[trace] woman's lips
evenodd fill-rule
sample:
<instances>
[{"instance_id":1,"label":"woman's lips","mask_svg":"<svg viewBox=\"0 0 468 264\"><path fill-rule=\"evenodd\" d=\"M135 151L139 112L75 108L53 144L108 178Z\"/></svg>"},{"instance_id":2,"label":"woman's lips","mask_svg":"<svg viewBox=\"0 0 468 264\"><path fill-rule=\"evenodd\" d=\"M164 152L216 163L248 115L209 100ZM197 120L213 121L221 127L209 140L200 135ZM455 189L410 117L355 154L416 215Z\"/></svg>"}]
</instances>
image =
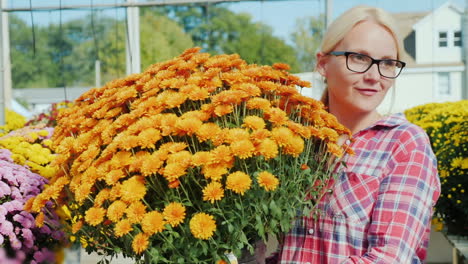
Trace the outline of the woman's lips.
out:
<instances>
[{"instance_id":1,"label":"woman's lips","mask_svg":"<svg viewBox=\"0 0 468 264\"><path fill-rule=\"evenodd\" d=\"M375 95L378 91L379 90L373 89L357 88L356 89L359 93L364 95L369 96Z\"/></svg>"}]
</instances>

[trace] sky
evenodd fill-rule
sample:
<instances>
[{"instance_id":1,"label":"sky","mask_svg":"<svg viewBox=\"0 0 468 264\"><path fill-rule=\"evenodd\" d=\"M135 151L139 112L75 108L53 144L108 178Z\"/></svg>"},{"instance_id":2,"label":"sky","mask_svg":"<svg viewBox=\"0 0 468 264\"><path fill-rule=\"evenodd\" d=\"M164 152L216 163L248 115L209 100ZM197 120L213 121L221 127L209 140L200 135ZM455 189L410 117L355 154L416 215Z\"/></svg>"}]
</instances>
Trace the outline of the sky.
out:
<instances>
[{"instance_id":1,"label":"sky","mask_svg":"<svg viewBox=\"0 0 468 264\"><path fill-rule=\"evenodd\" d=\"M325 0L265 0L263 1L245 1L223 4L235 12L242 12L251 14L254 21L258 21L271 26L275 35L289 42L291 33L294 31L296 21L299 17L316 16L325 11ZM332 10L333 18L335 18L346 10L356 5L365 4L380 7L390 12L414 12L429 11L437 8L446 2L450 1L459 7L463 9L467 0L332 0ZM42 24L57 23L61 18L63 22L71 18L77 18L86 14L90 10L76 10L74 11L62 11L62 13L55 11L42 11L34 12L31 21L31 13L27 12L16 12L28 23ZM50 6L86 4L99 4L120 3L126 0L31 0L32 7L39 6ZM107 9L95 13L97 18L100 16L112 16L122 18L124 17L124 9ZM8 8L23 7L29 7L30 0L7 0ZM132 0L135 1L145 2L147 0Z\"/></svg>"}]
</instances>

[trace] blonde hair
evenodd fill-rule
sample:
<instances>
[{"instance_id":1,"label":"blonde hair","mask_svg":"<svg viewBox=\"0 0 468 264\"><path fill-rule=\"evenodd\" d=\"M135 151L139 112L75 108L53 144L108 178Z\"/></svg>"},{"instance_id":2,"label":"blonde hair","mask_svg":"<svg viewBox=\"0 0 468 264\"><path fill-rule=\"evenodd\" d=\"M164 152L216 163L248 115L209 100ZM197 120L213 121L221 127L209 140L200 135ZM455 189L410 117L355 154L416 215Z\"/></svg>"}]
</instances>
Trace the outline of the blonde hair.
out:
<instances>
[{"instance_id":1,"label":"blonde hair","mask_svg":"<svg viewBox=\"0 0 468 264\"><path fill-rule=\"evenodd\" d=\"M380 8L363 5L359 5L348 10L332 22L327 29L322 42L321 48L321 52L325 53L325 54L330 52L341 42L348 32L352 30L358 23L365 21L373 21L386 28L394 38L397 49L397 59L400 59L401 55L403 54L404 48L402 41L399 37L396 22L391 14ZM328 88L326 87L322 95L321 101L327 105L328 105Z\"/></svg>"}]
</instances>

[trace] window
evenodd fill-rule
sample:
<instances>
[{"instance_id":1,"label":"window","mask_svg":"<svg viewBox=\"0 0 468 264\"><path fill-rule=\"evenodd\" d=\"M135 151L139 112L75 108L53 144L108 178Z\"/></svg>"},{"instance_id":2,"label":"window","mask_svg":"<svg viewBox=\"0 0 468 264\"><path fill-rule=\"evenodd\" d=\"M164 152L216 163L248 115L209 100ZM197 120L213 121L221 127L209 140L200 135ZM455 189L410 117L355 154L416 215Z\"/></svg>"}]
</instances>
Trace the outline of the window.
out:
<instances>
[{"instance_id":1,"label":"window","mask_svg":"<svg viewBox=\"0 0 468 264\"><path fill-rule=\"evenodd\" d=\"M447 47L448 45L448 36L447 32L439 32L439 47Z\"/></svg>"},{"instance_id":2,"label":"window","mask_svg":"<svg viewBox=\"0 0 468 264\"><path fill-rule=\"evenodd\" d=\"M462 40L461 31L455 31L453 37L453 42L455 47L461 47L462 45Z\"/></svg>"},{"instance_id":3,"label":"window","mask_svg":"<svg viewBox=\"0 0 468 264\"><path fill-rule=\"evenodd\" d=\"M450 73L448 72L439 72L438 75L438 80L437 95L440 96L447 96L451 95L450 75Z\"/></svg>"}]
</instances>

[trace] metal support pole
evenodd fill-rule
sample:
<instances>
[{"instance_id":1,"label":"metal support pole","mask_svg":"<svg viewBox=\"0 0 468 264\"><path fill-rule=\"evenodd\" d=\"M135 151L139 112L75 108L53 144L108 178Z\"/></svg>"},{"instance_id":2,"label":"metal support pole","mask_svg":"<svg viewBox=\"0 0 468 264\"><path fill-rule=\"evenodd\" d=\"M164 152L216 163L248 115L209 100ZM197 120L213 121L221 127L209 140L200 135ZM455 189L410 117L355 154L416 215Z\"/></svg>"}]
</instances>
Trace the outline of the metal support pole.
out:
<instances>
[{"instance_id":1,"label":"metal support pole","mask_svg":"<svg viewBox=\"0 0 468 264\"><path fill-rule=\"evenodd\" d=\"M140 46L140 38L139 15L139 7L127 7L127 38L126 45L127 43L126 50L126 66L127 64L126 71L127 75L134 73L141 73ZM138 0L126 0L130 4L136 2Z\"/></svg>"},{"instance_id":2,"label":"metal support pole","mask_svg":"<svg viewBox=\"0 0 468 264\"><path fill-rule=\"evenodd\" d=\"M465 6L464 13L462 19L462 25L461 29L462 35L462 53L464 64L463 78L462 85L462 94L461 92L462 99L468 99L468 0L465 0Z\"/></svg>"},{"instance_id":3,"label":"metal support pole","mask_svg":"<svg viewBox=\"0 0 468 264\"><path fill-rule=\"evenodd\" d=\"M326 22L325 24L327 28L330 24L332 20L333 12L333 0L326 0L326 5L325 9L326 13L325 18Z\"/></svg>"},{"instance_id":4,"label":"metal support pole","mask_svg":"<svg viewBox=\"0 0 468 264\"><path fill-rule=\"evenodd\" d=\"M101 73L100 64L100 60L96 60L95 63L95 87L100 87L101 85Z\"/></svg>"}]
</instances>

